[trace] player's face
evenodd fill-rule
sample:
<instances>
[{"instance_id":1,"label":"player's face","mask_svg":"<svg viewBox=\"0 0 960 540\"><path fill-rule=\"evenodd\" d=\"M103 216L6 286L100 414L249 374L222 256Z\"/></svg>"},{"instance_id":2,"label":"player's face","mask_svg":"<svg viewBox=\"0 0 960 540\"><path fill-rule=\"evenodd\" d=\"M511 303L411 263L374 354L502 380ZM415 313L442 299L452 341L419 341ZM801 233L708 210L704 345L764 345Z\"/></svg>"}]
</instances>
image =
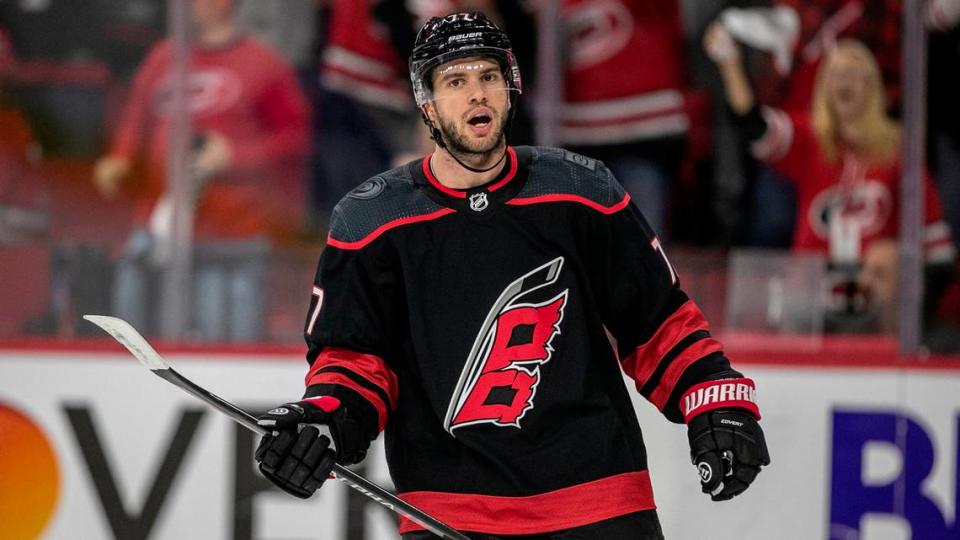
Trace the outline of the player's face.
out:
<instances>
[{"instance_id":1,"label":"player's face","mask_svg":"<svg viewBox=\"0 0 960 540\"><path fill-rule=\"evenodd\" d=\"M233 6L234 0L193 0L192 5L192 20L195 27L201 29L205 28L229 18L232 16Z\"/></svg>"},{"instance_id":2,"label":"player's face","mask_svg":"<svg viewBox=\"0 0 960 540\"><path fill-rule=\"evenodd\" d=\"M510 90L496 61L480 58L466 58L440 65L433 71L433 100L428 107L428 113L440 130L447 145L451 150L463 154L487 154L500 147L504 140L504 130L508 118Z\"/></svg>"}]
</instances>

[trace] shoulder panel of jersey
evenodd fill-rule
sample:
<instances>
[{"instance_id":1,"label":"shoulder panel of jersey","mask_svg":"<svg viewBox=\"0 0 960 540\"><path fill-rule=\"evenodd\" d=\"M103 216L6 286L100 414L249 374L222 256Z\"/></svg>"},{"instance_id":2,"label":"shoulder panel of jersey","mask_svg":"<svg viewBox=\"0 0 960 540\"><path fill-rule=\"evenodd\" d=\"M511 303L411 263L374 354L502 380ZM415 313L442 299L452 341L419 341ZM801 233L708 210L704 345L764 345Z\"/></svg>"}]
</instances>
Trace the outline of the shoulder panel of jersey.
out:
<instances>
[{"instance_id":1,"label":"shoulder panel of jersey","mask_svg":"<svg viewBox=\"0 0 960 540\"><path fill-rule=\"evenodd\" d=\"M328 245L342 249L354 250L362 248L389 230L414 223L436 219L455 211L436 203L415 186L408 164L371 178L347 194L335 207L331 218Z\"/></svg>"},{"instance_id":2,"label":"shoulder panel of jersey","mask_svg":"<svg viewBox=\"0 0 960 540\"><path fill-rule=\"evenodd\" d=\"M602 162L564 149L547 147L528 147L523 150L530 153L528 177L523 189L507 204L520 205L560 202L570 202L584 205L606 214L612 214L626 207L630 199L625 190Z\"/></svg>"}]
</instances>

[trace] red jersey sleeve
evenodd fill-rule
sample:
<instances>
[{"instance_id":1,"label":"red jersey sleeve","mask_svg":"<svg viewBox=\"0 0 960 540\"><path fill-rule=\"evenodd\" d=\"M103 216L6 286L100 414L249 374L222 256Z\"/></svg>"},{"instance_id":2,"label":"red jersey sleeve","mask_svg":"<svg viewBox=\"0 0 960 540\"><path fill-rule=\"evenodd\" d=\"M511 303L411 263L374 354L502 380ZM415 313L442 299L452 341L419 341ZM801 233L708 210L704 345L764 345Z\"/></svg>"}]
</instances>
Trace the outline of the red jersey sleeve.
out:
<instances>
[{"instance_id":1,"label":"red jersey sleeve","mask_svg":"<svg viewBox=\"0 0 960 540\"><path fill-rule=\"evenodd\" d=\"M328 245L321 254L305 326L305 337L308 347L307 359L311 366L305 380L308 396L331 395L347 403L360 416L371 438L384 429L398 400L398 378L391 364L392 356L402 341L401 330L405 315L402 278L396 274L397 265L390 262L390 255L383 241L375 241L361 249L342 249ZM338 204L333 216L334 227L342 227L349 216L344 216Z\"/></svg>"},{"instance_id":2,"label":"red jersey sleeve","mask_svg":"<svg viewBox=\"0 0 960 540\"><path fill-rule=\"evenodd\" d=\"M158 81L165 73L169 65L170 42L165 40L153 47L134 77L133 83L116 131L110 154L130 158L141 150L144 140L144 134L148 125L152 98Z\"/></svg>"},{"instance_id":3,"label":"red jersey sleeve","mask_svg":"<svg viewBox=\"0 0 960 540\"><path fill-rule=\"evenodd\" d=\"M751 152L756 159L763 161L770 165L779 173L792 182L804 177L805 172L809 166L811 156L820 154L812 128L807 120L797 115L789 114L782 110L765 106L761 109L767 128L763 136L751 144Z\"/></svg>"}]
</instances>

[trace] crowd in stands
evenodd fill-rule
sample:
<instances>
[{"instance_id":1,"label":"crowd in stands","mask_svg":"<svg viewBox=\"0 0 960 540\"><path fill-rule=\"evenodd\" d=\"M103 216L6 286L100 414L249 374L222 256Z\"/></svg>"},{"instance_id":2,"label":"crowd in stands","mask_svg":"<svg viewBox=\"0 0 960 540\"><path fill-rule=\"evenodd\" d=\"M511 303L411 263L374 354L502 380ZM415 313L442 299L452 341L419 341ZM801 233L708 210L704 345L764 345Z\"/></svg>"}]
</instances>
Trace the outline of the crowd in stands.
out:
<instances>
[{"instance_id":1,"label":"crowd in stands","mask_svg":"<svg viewBox=\"0 0 960 540\"><path fill-rule=\"evenodd\" d=\"M195 323L199 337L221 341L264 340L266 267L275 247L322 239L326 218L339 197L375 173L429 153L433 148L412 98L406 62L417 28L427 18L456 10L480 10L507 29L524 72L524 96L509 135L510 144L535 144L535 122L552 120L554 143L606 162L668 245L711 250L756 247L819 253L831 269L844 268L834 289L842 312L858 316L829 319L828 331L896 330L902 91L903 0L754 0L726 1L554 0L560 17L544 29L540 15L547 0L194 0L190 5L192 42L186 92L193 137L188 158L196 211ZM0 242L9 247L69 226L50 201L66 193L97 204L95 212L122 217L123 229L102 245L112 275L105 291L113 311L149 329L158 300L149 294L162 263L164 231L170 231L166 141L169 125L171 41L163 36L169 9L163 0L103 0L83 10L74 2L0 2ZM927 166L924 182L924 234L929 327L960 324L956 250L960 242L960 80L960 0L932 0L924 5L929 44ZM61 157L76 164L67 175L84 176L84 186L66 189L47 163ZM559 69L558 103L538 103L540 74ZM538 34L553 31L560 46L555 55L539 55ZM35 319L28 330L53 334L63 325ZM64 280L48 267L43 278L51 284ZM541 66L541 58L558 58L558 66ZM0 323L0 334L24 331ZM90 244L90 239L74 236L69 244Z\"/></svg>"}]
</instances>

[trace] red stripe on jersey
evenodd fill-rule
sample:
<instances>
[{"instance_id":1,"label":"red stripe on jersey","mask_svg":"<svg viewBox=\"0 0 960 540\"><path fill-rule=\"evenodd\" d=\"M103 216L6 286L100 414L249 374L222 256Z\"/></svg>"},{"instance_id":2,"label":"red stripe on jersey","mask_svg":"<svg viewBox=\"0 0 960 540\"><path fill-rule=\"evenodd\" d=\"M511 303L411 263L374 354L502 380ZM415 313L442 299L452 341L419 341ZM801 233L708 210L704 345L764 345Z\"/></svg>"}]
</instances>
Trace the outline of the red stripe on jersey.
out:
<instances>
[{"instance_id":1,"label":"red stripe on jersey","mask_svg":"<svg viewBox=\"0 0 960 540\"><path fill-rule=\"evenodd\" d=\"M622 361L624 371L636 381L637 389L641 389L666 354L688 335L699 330L708 330L708 324L700 310L692 300L688 300L678 309L665 320L651 338L645 343L638 346L635 352Z\"/></svg>"},{"instance_id":2,"label":"red stripe on jersey","mask_svg":"<svg viewBox=\"0 0 960 540\"><path fill-rule=\"evenodd\" d=\"M386 80L365 74L359 71L350 69L345 67L327 63L323 67L325 71L337 73L354 80L350 81L359 85L368 85L377 87L387 92L399 93L400 91L404 91L403 86L398 84L392 80Z\"/></svg>"},{"instance_id":3,"label":"red stripe on jersey","mask_svg":"<svg viewBox=\"0 0 960 540\"><path fill-rule=\"evenodd\" d=\"M388 407L377 393L364 386L359 384L348 376L338 372L322 372L317 374L308 381L308 385L321 384L333 384L349 388L359 394L373 406L377 412L378 416L378 431L384 431L389 415Z\"/></svg>"},{"instance_id":4,"label":"red stripe on jersey","mask_svg":"<svg viewBox=\"0 0 960 540\"><path fill-rule=\"evenodd\" d=\"M320 368L335 366L346 368L360 375L382 389L388 396L392 404L396 404L398 388L397 377L379 356L355 352L348 349L337 347L326 347L319 354L307 376L308 381Z\"/></svg>"},{"instance_id":5,"label":"red stripe on jersey","mask_svg":"<svg viewBox=\"0 0 960 540\"><path fill-rule=\"evenodd\" d=\"M335 239L332 235L328 235L327 244L340 249L349 250L355 250L360 249L367 245L388 230L405 225L425 221L433 220L455 212L455 210L448 208L444 208L428 214L397 219L389 222L380 226L361 240L350 242L346 242Z\"/></svg>"},{"instance_id":6,"label":"red stripe on jersey","mask_svg":"<svg viewBox=\"0 0 960 540\"><path fill-rule=\"evenodd\" d=\"M543 203L560 202L573 202L585 205L604 214L612 214L621 210L627 206L630 200L629 194L625 194L623 199L619 202L611 206L604 206L596 202L581 196L570 194L552 194L522 198L516 198L506 202L506 204L519 206Z\"/></svg>"},{"instance_id":7,"label":"red stripe on jersey","mask_svg":"<svg viewBox=\"0 0 960 540\"><path fill-rule=\"evenodd\" d=\"M518 167L518 160L515 151L511 146L506 148L510 161L509 170L507 174L504 178L490 186L487 191L491 192L496 191L508 183L515 177Z\"/></svg>"},{"instance_id":8,"label":"red stripe on jersey","mask_svg":"<svg viewBox=\"0 0 960 540\"><path fill-rule=\"evenodd\" d=\"M790 117L781 110L763 106L761 113L767 125L767 130L760 138L752 143L751 150L755 158L771 162L777 162L787 154L794 142L794 126Z\"/></svg>"},{"instance_id":9,"label":"red stripe on jersey","mask_svg":"<svg viewBox=\"0 0 960 540\"><path fill-rule=\"evenodd\" d=\"M430 165L433 154L424 157L422 164L422 172L429 182L438 190L450 196L461 199L466 198L466 192L448 187L439 182L434 175ZM509 169L505 177L489 187L487 191L492 192L497 190L505 185L515 177L518 167L518 163L516 153L513 148L508 146L506 149L509 159Z\"/></svg>"},{"instance_id":10,"label":"red stripe on jersey","mask_svg":"<svg viewBox=\"0 0 960 540\"><path fill-rule=\"evenodd\" d=\"M720 342L712 338L706 338L692 344L678 355L666 369L662 378L650 396L649 401L662 411L682 374L689 366L708 355L723 350Z\"/></svg>"},{"instance_id":11,"label":"red stripe on jersey","mask_svg":"<svg viewBox=\"0 0 960 540\"><path fill-rule=\"evenodd\" d=\"M461 531L481 531L492 534L511 535L535 534L581 526L631 513L655 508L652 488L647 470L621 474L545 493L524 497L515 497L418 491L398 494L400 498ZM401 515L400 520L400 534L424 529Z\"/></svg>"},{"instance_id":12,"label":"red stripe on jersey","mask_svg":"<svg viewBox=\"0 0 960 540\"><path fill-rule=\"evenodd\" d=\"M461 191L456 190L443 185L436 179L429 164L432 158L432 154L425 156L422 162L422 172L429 182L438 190L450 196L458 198L466 198L466 193Z\"/></svg>"},{"instance_id":13,"label":"red stripe on jersey","mask_svg":"<svg viewBox=\"0 0 960 540\"><path fill-rule=\"evenodd\" d=\"M561 122L564 126L579 127L595 127L614 126L627 123L657 119L663 117L685 112L684 107L668 107L659 110L628 115L603 118L591 118L565 119Z\"/></svg>"},{"instance_id":14,"label":"red stripe on jersey","mask_svg":"<svg viewBox=\"0 0 960 540\"><path fill-rule=\"evenodd\" d=\"M949 237L932 240L924 240L924 249L930 249L952 245L952 241Z\"/></svg>"},{"instance_id":15,"label":"red stripe on jersey","mask_svg":"<svg viewBox=\"0 0 960 540\"><path fill-rule=\"evenodd\" d=\"M335 347L326 347L318 356L305 379L306 386L321 383L341 384L355 390L366 398L378 410L380 429L384 427L390 411L397 404L398 386L397 376L389 369L381 358L375 355L358 353L347 349ZM343 374L335 372L317 372L326 367L338 367L349 370L383 390L389 399L389 403L384 403L382 397L370 389L359 384Z\"/></svg>"}]
</instances>

